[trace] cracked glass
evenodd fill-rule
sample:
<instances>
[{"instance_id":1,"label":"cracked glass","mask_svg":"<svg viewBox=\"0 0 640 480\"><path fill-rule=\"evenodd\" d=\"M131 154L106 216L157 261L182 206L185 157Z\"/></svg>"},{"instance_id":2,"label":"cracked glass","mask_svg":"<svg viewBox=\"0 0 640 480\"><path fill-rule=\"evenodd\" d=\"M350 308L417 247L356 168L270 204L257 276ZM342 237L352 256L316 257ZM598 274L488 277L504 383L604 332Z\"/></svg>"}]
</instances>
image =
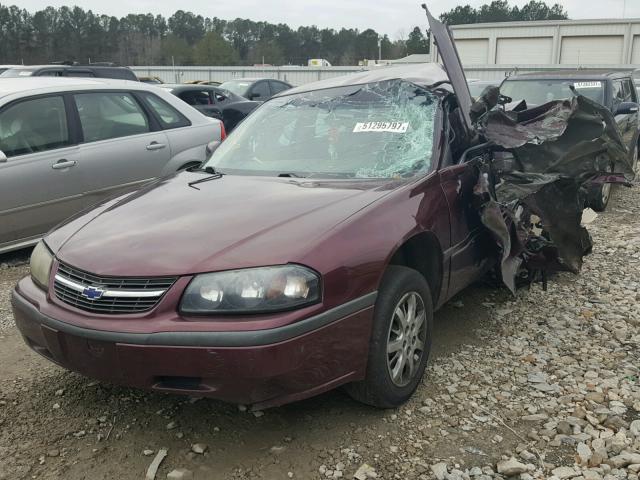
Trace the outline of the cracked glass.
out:
<instances>
[{"instance_id":1,"label":"cracked glass","mask_svg":"<svg viewBox=\"0 0 640 480\"><path fill-rule=\"evenodd\" d=\"M207 164L225 173L236 173L252 175L284 175L304 177L370 178L387 178L410 177L428 172L431 166L435 119L439 98L427 90L402 80L390 80L382 82L314 91L272 99L248 117L216 151Z\"/></svg>"}]
</instances>

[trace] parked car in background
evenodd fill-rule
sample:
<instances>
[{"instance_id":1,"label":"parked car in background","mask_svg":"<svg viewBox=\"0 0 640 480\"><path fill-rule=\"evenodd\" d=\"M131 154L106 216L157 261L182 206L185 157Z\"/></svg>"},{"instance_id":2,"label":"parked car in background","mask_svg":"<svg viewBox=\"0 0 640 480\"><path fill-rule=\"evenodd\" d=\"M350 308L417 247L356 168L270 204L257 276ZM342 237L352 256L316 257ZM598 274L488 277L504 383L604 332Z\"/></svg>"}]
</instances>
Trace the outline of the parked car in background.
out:
<instances>
[{"instance_id":1,"label":"parked car in background","mask_svg":"<svg viewBox=\"0 0 640 480\"><path fill-rule=\"evenodd\" d=\"M17 65L0 65L0 74L1 74L7 70L10 69L18 67Z\"/></svg>"},{"instance_id":2,"label":"parked car in background","mask_svg":"<svg viewBox=\"0 0 640 480\"><path fill-rule=\"evenodd\" d=\"M63 77L84 77L107 78L138 81L138 78L132 70L127 67L99 65L94 64L88 65L74 65L54 64L52 65L26 66L20 66L8 69L0 74L0 78L20 78L36 76Z\"/></svg>"},{"instance_id":3,"label":"parked car in background","mask_svg":"<svg viewBox=\"0 0 640 480\"><path fill-rule=\"evenodd\" d=\"M224 82L220 84L220 88L227 90L235 94L243 97L249 100L265 101L277 94L292 88L289 83L278 80L263 78L241 78Z\"/></svg>"},{"instance_id":4,"label":"parked car in background","mask_svg":"<svg viewBox=\"0 0 640 480\"><path fill-rule=\"evenodd\" d=\"M217 86L221 85L221 82L213 81L197 80L193 80L191 81L187 81L183 83L186 84L205 85Z\"/></svg>"},{"instance_id":5,"label":"parked car in background","mask_svg":"<svg viewBox=\"0 0 640 480\"><path fill-rule=\"evenodd\" d=\"M34 244L52 227L66 218L110 196L133 189L150 180L199 164L207 158L207 147L221 140L222 131L220 122L206 117L166 91L137 82L97 79L37 78L0 78L0 226L0 253Z\"/></svg>"},{"instance_id":6,"label":"parked car in background","mask_svg":"<svg viewBox=\"0 0 640 480\"><path fill-rule=\"evenodd\" d=\"M162 84L164 83L159 77L155 76L141 76L143 77L138 77L138 81L149 84Z\"/></svg>"},{"instance_id":7,"label":"parked car in background","mask_svg":"<svg viewBox=\"0 0 640 480\"><path fill-rule=\"evenodd\" d=\"M500 88L502 94L516 101L524 99L529 107L543 104L555 100L572 97L575 92L603 105L613 113L619 129L628 147L633 165L637 168L638 160L638 147L640 139L640 123L638 95L631 72L613 72L598 70L574 70L572 71L553 71L515 75L505 79ZM591 186L589 193L589 206L598 211L604 211L609 201L612 187L610 183Z\"/></svg>"},{"instance_id":8,"label":"parked car in background","mask_svg":"<svg viewBox=\"0 0 640 480\"><path fill-rule=\"evenodd\" d=\"M231 132L236 126L241 121L260 104L260 102L250 101L238 95L214 86L195 84L164 84L159 87L169 91L202 113L206 115L223 121L226 132Z\"/></svg>"},{"instance_id":9,"label":"parked car in background","mask_svg":"<svg viewBox=\"0 0 640 480\"><path fill-rule=\"evenodd\" d=\"M471 97L475 99L479 98L482 93L487 87L492 86L496 86L500 85L501 81L491 80L480 80L472 79L468 80L468 84Z\"/></svg>"}]
</instances>

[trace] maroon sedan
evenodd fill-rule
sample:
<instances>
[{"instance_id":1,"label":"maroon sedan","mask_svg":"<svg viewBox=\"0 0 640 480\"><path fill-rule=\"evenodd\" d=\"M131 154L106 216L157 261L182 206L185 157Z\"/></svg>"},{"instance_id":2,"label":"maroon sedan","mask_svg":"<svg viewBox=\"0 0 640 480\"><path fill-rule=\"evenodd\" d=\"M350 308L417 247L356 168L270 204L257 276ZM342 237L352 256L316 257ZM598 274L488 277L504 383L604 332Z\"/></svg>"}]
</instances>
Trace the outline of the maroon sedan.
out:
<instances>
[{"instance_id":1,"label":"maroon sedan","mask_svg":"<svg viewBox=\"0 0 640 480\"><path fill-rule=\"evenodd\" d=\"M422 378L431 347L433 311L496 264L493 245L470 203L478 174L466 163L457 163L469 143L468 90L455 94L443 69L435 64L385 69L316 83L285 92L262 105L233 132L201 170L183 172L96 207L52 231L33 251L31 274L17 285L12 300L17 325L30 348L61 366L101 380L160 391L201 395L263 408L301 399L343 385L355 399L381 407L394 407L408 400ZM452 85L466 85L463 77L452 75Z\"/></svg>"}]
</instances>

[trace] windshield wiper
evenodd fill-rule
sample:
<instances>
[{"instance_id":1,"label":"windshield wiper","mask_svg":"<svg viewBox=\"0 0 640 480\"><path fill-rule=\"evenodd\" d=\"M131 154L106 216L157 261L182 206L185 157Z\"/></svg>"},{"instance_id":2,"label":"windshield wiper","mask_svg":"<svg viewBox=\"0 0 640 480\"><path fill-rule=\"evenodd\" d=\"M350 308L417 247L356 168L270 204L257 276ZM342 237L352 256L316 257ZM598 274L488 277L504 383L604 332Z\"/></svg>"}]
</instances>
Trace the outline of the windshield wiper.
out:
<instances>
[{"instance_id":1,"label":"windshield wiper","mask_svg":"<svg viewBox=\"0 0 640 480\"><path fill-rule=\"evenodd\" d=\"M205 172L211 175L206 177L187 183L189 187L194 187L194 185L212 180L221 178L223 175L223 173L216 171L213 166L207 166L203 169L198 169L193 171L198 171Z\"/></svg>"}]
</instances>

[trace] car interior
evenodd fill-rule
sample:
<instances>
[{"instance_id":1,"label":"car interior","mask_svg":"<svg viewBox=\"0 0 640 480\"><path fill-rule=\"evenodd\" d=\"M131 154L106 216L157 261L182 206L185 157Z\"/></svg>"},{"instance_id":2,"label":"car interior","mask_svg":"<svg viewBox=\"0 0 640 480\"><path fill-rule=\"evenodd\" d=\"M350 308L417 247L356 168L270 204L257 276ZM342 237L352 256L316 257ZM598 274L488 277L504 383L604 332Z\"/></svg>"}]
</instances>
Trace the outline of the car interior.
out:
<instances>
[{"instance_id":1,"label":"car interior","mask_svg":"<svg viewBox=\"0 0 640 480\"><path fill-rule=\"evenodd\" d=\"M85 143L145 133L149 131L149 125L146 116L137 103L128 93L89 93L87 94L78 94L74 96L77 105L84 136Z\"/></svg>"},{"instance_id":2,"label":"car interior","mask_svg":"<svg viewBox=\"0 0 640 480\"><path fill-rule=\"evenodd\" d=\"M63 146L69 142L69 138L64 103L61 97L47 97L18 103L2 112L0 116L0 150L8 157L43 151Z\"/></svg>"}]
</instances>

